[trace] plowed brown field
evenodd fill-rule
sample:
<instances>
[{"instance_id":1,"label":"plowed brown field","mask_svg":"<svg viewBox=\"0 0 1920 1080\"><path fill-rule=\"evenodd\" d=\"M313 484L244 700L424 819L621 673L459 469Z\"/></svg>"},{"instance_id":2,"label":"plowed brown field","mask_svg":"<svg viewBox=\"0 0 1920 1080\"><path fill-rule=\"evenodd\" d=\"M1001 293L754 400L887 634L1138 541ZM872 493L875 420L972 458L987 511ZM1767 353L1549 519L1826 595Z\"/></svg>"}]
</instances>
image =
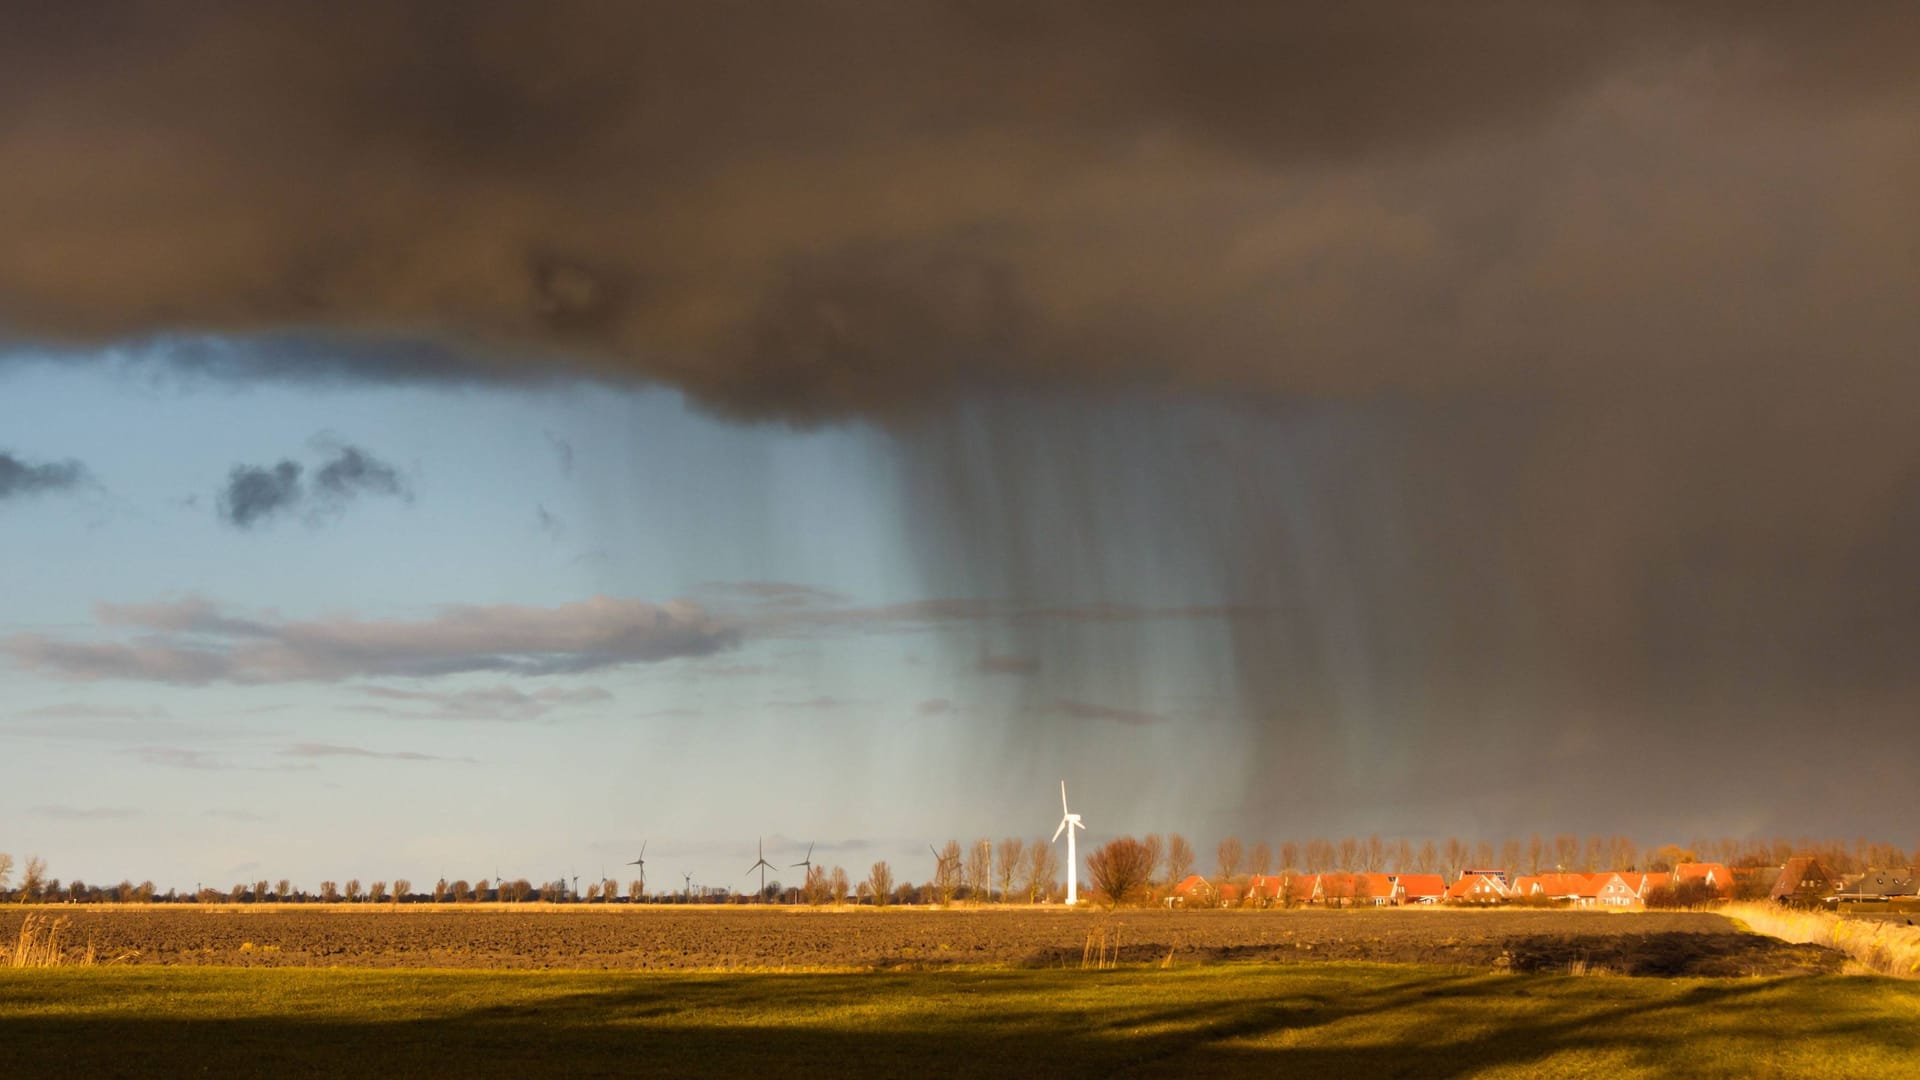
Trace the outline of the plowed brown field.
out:
<instances>
[{"instance_id":1,"label":"plowed brown field","mask_svg":"<svg viewBox=\"0 0 1920 1080\"><path fill-rule=\"evenodd\" d=\"M1714 914L1440 910L1102 913L1023 909L937 910L470 907L267 907L71 907L38 909L70 918L65 934L71 950L91 945L102 960L165 965L610 969L887 969L960 965L1079 966L1091 932L1103 930L1126 962L1302 961L1353 960L1437 964L1479 969L1562 970L1578 964L1622 974L1731 976L1838 970L1842 959L1831 951L1748 934ZM0 941L15 937L26 909L0 910Z\"/></svg>"}]
</instances>

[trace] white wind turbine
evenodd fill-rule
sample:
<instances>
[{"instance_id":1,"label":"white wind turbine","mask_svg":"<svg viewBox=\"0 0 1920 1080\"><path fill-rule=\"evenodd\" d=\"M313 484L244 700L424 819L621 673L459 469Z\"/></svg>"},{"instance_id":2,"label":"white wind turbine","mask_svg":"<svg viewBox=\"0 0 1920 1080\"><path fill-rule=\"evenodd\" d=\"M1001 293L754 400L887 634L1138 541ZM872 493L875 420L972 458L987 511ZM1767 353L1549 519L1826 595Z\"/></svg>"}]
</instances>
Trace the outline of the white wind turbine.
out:
<instances>
[{"instance_id":1,"label":"white wind turbine","mask_svg":"<svg viewBox=\"0 0 1920 1080\"><path fill-rule=\"evenodd\" d=\"M1070 812L1067 806L1066 790L1064 780L1061 784L1063 817L1051 842L1058 842L1062 831L1066 832L1068 849L1067 865L1068 875L1067 903L1071 906L1077 904L1077 856L1073 829L1084 829L1080 815Z\"/></svg>"}]
</instances>

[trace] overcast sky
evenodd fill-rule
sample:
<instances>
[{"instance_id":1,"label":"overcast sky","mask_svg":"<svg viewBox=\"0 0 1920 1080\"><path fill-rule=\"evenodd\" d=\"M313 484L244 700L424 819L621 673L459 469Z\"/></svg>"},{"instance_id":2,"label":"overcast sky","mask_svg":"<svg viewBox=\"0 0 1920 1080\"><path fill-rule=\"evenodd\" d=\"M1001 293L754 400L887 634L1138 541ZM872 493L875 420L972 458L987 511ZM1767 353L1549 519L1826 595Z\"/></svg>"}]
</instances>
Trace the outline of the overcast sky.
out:
<instances>
[{"instance_id":1,"label":"overcast sky","mask_svg":"<svg viewBox=\"0 0 1920 1080\"><path fill-rule=\"evenodd\" d=\"M927 840L1051 833L1062 776L1097 838L1147 829L1244 838L1626 831L1644 842L1783 833L1915 839L1890 814L1915 775L1920 653L1920 212L1920 28L1905 5L1482 3L1341 5L945 4L884 5L285 4L249 11L133 3L19 12L0 60L0 850L44 853L58 876L161 881L597 874L648 838L651 875L738 886L759 834L796 860L811 839L854 872L884 856L917 881Z\"/></svg>"}]
</instances>

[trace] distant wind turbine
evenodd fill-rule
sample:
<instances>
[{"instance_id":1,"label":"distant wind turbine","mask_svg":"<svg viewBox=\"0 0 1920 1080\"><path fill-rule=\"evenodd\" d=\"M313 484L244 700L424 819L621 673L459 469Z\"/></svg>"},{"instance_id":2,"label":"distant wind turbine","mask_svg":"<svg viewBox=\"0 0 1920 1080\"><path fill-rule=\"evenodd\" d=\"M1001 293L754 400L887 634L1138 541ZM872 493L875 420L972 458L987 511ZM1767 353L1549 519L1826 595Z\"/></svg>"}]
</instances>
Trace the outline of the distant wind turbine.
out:
<instances>
[{"instance_id":1,"label":"distant wind turbine","mask_svg":"<svg viewBox=\"0 0 1920 1080\"><path fill-rule=\"evenodd\" d=\"M1061 786L1063 817L1050 842L1057 842L1063 830L1067 837L1068 855L1067 859L1068 881L1067 902L1069 906L1077 904L1077 858L1075 842L1074 829L1085 829L1080 815L1073 813L1068 809L1065 783L1062 779Z\"/></svg>"},{"instance_id":2,"label":"distant wind turbine","mask_svg":"<svg viewBox=\"0 0 1920 1080\"><path fill-rule=\"evenodd\" d=\"M757 840L759 856L757 862L748 869L749 874L759 869L761 878L760 899L762 903L765 899L765 870L770 869L778 869L764 859L764 853L763 840Z\"/></svg>"},{"instance_id":3,"label":"distant wind turbine","mask_svg":"<svg viewBox=\"0 0 1920 1080\"><path fill-rule=\"evenodd\" d=\"M691 872L683 873L685 884L684 902L691 903Z\"/></svg>"},{"instance_id":4,"label":"distant wind turbine","mask_svg":"<svg viewBox=\"0 0 1920 1080\"><path fill-rule=\"evenodd\" d=\"M805 880L810 882L811 878L811 872L813 865L811 861L811 854L814 847L814 843L810 842L806 857L801 861L794 864L791 864L789 868L796 868L805 867L807 872Z\"/></svg>"},{"instance_id":5,"label":"distant wind turbine","mask_svg":"<svg viewBox=\"0 0 1920 1080\"><path fill-rule=\"evenodd\" d=\"M647 845L647 841L643 840L643 844L638 857L633 861L625 865L636 866L639 868L639 877L643 896L645 887L644 854Z\"/></svg>"}]
</instances>

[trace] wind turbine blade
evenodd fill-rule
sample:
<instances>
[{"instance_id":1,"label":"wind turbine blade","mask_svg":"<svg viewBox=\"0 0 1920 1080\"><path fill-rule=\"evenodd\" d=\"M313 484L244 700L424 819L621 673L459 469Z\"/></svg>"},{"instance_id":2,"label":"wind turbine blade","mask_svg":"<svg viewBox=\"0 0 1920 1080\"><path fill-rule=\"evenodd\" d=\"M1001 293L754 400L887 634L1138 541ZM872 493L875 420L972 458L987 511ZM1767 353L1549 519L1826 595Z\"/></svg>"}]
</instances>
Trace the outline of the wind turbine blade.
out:
<instances>
[{"instance_id":1,"label":"wind turbine blade","mask_svg":"<svg viewBox=\"0 0 1920 1080\"><path fill-rule=\"evenodd\" d=\"M1067 819L1063 817L1061 822L1052 838L1051 842L1057 842L1061 834L1067 827L1069 823Z\"/></svg>"},{"instance_id":2,"label":"wind turbine blade","mask_svg":"<svg viewBox=\"0 0 1920 1080\"><path fill-rule=\"evenodd\" d=\"M1067 802L1065 780L1061 780L1061 790L1063 809L1063 816L1069 812Z\"/></svg>"},{"instance_id":3,"label":"wind turbine blade","mask_svg":"<svg viewBox=\"0 0 1920 1080\"><path fill-rule=\"evenodd\" d=\"M812 851L814 850L815 844L812 842L810 842L808 851L806 857L810 861Z\"/></svg>"},{"instance_id":4,"label":"wind turbine blade","mask_svg":"<svg viewBox=\"0 0 1920 1080\"><path fill-rule=\"evenodd\" d=\"M1087 828L1082 822L1076 819L1071 823L1076 827L1082 829L1083 831Z\"/></svg>"}]
</instances>

